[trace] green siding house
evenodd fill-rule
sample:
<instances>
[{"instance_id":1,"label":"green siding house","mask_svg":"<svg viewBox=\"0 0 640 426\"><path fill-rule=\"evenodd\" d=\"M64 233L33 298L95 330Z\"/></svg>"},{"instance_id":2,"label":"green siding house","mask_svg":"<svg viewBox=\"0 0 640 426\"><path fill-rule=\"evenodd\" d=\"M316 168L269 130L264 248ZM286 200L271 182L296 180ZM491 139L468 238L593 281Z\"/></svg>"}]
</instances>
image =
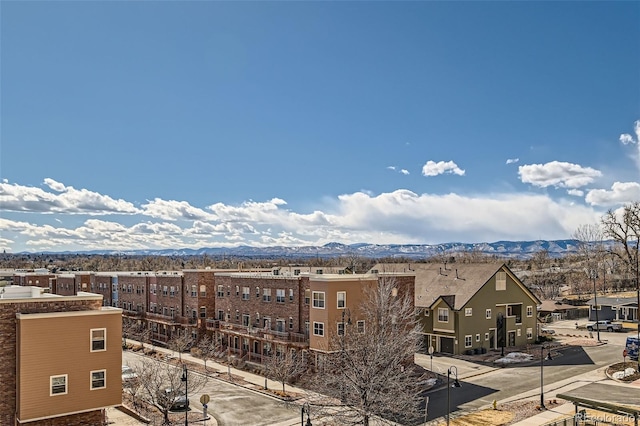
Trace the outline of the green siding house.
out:
<instances>
[{"instance_id":1,"label":"green siding house","mask_svg":"<svg viewBox=\"0 0 640 426\"><path fill-rule=\"evenodd\" d=\"M498 336L499 321L504 324L504 347L521 346L534 343L537 338L537 307L541 302L517 277L504 263L448 264L429 263L431 264L387 264L375 266L380 270L392 271L407 269L416 274L415 306L421 321L424 337L424 350L433 347L435 352L451 354L462 354L500 348L500 340Z\"/></svg>"}]
</instances>

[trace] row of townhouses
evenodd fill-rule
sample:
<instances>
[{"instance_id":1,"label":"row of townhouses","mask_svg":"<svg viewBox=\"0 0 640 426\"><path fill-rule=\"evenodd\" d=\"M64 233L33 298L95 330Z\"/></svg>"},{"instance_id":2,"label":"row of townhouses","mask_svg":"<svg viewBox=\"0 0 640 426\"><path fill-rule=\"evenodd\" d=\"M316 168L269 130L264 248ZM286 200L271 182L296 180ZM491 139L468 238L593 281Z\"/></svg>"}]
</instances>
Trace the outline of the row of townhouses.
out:
<instances>
[{"instance_id":1,"label":"row of townhouses","mask_svg":"<svg viewBox=\"0 0 640 426\"><path fill-rule=\"evenodd\" d=\"M165 346L175 335L187 333L197 339L207 333L214 335L234 357L260 363L263 356L286 351L310 351L315 358L327 352L329 335L341 332L344 309L349 309L350 318L362 332L366 332L366 323L357 317L365 288L375 285L381 279L393 279L401 293L410 292L422 324L425 352L431 346L436 353L459 354L533 343L537 337L537 306L541 303L507 266L501 263L454 264L378 264L365 274L351 274L345 269L300 267L294 266L255 271L206 269L196 270L146 272L76 272L50 275L46 270L17 272L13 284L41 286L58 295L73 295L83 291L102 294L104 306L120 307L123 311L125 321L136 321L150 330L152 342Z\"/></svg>"}]
</instances>

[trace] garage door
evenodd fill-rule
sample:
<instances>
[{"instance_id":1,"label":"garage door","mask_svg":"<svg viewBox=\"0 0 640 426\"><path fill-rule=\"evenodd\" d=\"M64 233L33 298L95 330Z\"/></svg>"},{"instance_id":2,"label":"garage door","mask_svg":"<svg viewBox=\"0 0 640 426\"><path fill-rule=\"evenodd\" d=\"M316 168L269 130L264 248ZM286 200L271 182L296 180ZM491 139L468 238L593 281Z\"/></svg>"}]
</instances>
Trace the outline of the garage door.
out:
<instances>
[{"instance_id":1,"label":"garage door","mask_svg":"<svg viewBox=\"0 0 640 426\"><path fill-rule=\"evenodd\" d=\"M441 352L451 354L455 353L454 352L454 339L452 338L444 337L440 337L440 342Z\"/></svg>"}]
</instances>

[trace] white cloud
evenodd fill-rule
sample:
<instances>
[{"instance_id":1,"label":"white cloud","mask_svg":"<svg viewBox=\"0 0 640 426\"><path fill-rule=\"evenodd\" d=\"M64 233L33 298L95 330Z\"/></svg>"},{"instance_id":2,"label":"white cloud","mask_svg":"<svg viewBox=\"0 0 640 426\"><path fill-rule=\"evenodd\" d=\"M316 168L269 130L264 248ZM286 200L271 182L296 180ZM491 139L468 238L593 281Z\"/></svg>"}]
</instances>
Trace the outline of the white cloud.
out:
<instances>
[{"instance_id":1,"label":"white cloud","mask_svg":"<svg viewBox=\"0 0 640 426\"><path fill-rule=\"evenodd\" d=\"M137 214L141 211L131 203L120 199L116 200L108 196L84 189L78 190L70 186L66 186L52 179L47 178L43 183L56 192L48 192L42 189L4 182L0 184L0 203L4 211L48 213L82 214L93 215L118 214Z\"/></svg>"},{"instance_id":2,"label":"white cloud","mask_svg":"<svg viewBox=\"0 0 640 426\"><path fill-rule=\"evenodd\" d=\"M596 222L602 213L590 207L563 200L556 201L545 195L506 193L467 196L455 194L419 194L406 189L399 190L378 194L362 191L343 195L327 201L325 208L307 212L291 211L283 199L277 198L261 202L249 201L236 205L216 203L202 209L180 201L155 199L144 206L137 215L129 217L126 224L94 217L81 221L66 219L61 223L51 220L52 225L0 218L0 245L6 246L8 251L79 250L107 249L120 250L171 248L227 247L243 244L258 246L275 245L308 245L339 241L345 243L367 242L376 243L432 243L458 241L473 242L504 240L568 238L579 224ZM51 182L63 194L68 193L68 187ZM620 184L613 187L612 191L622 191Z\"/></svg>"},{"instance_id":3,"label":"white cloud","mask_svg":"<svg viewBox=\"0 0 640 426\"><path fill-rule=\"evenodd\" d=\"M531 184L540 187L546 187L551 186L567 188L578 188L589 184L602 175L601 171L588 167L583 167L579 165L565 162L554 161L544 164L535 164L519 166L518 173L522 182Z\"/></svg>"},{"instance_id":4,"label":"white cloud","mask_svg":"<svg viewBox=\"0 0 640 426\"><path fill-rule=\"evenodd\" d=\"M577 189L568 189L567 192L567 194L579 197L581 197L584 195L584 191Z\"/></svg>"},{"instance_id":5,"label":"white cloud","mask_svg":"<svg viewBox=\"0 0 640 426\"><path fill-rule=\"evenodd\" d=\"M446 162L442 161L437 163L433 161L429 160L422 168L422 172L423 176L435 176L446 173L450 174L454 174L462 176L465 174L465 170L459 168L455 162L451 161Z\"/></svg>"},{"instance_id":6,"label":"white cloud","mask_svg":"<svg viewBox=\"0 0 640 426\"><path fill-rule=\"evenodd\" d=\"M511 164L519 162L519 158L511 158L506 160L506 164Z\"/></svg>"},{"instance_id":7,"label":"white cloud","mask_svg":"<svg viewBox=\"0 0 640 426\"><path fill-rule=\"evenodd\" d=\"M387 166L387 169L390 170L395 171L396 169L396 167L394 166Z\"/></svg>"},{"instance_id":8,"label":"white cloud","mask_svg":"<svg viewBox=\"0 0 640 426\"><path fill-rule=\"evenodd\" d=\"M400 172L401 174L405 175L409 175L410 173L409 171L405 169L401 169Z\"/></svg>"},{"instance_id":9,"label":"white cloud","mask_svg":"<svg viewBox=\"0 0 640 426\"><path fill-rule=\"evenodd\" d=\"M631 157L635 162L639 170L640 168L640 120L634 122L634 129L635 137L629 134L621 134L619 138L620 142L626 145L635 145L634 151L631 156Z\"/></svg>"},{"instance_id":10,"label":"white cloud","mask_svg":"<svg viewBox=\"0 0 640 426\"><path fill-rule=\"evenodd\" d=\"M611 190L595 189L588 192L585 198L585 201L592 205L609 206L629 203L640 200L640 183L636 182L616 182L612 185Z\"/></svg>"},{"instance_id":11,"label":"white cloud","mask_svg":"<svg viewBox=\"0 0 640 426\"><path fill-rule=\"evenodd\" d=\"M149 216L166 220L176 220L180 219L191 220L210 220L214 219L213 215L204 211L204 210L191 206L188 202L184 201L164 200L157 198L141 206L144 208L144 214Z\"/></svg>"}]
</instances>

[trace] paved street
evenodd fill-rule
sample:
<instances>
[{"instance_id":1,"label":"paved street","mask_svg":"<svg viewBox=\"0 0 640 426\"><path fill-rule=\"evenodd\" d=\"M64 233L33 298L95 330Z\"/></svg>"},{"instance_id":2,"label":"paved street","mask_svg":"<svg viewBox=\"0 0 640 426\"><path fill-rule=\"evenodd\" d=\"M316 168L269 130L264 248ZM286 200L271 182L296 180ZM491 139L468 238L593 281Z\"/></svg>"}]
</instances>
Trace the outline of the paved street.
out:
<instances>
[{"instance_id":1,"label":"paved street","mask_svg":"<svg viewBox=\"0 0 640 426\"><path fill-rule=\"evenodd\" d=\"M260 426L266 426L284 422L290 424L297 424L299 420L299 408L296 404L288 406L280 400L246 388L228 383L214 378L210 378L207 385L196 395L189 397L191 409L200 412L204 411L199 399L202 394L208 394L211 399L208 405L208 414L213 417L219 426L251 425ZM134 365L141 358L136 352L123 351L123 364ZM216 424L210 420L209 425ZM277 384L271 382L272 386Z\"/></svg>"}]
</instances>

